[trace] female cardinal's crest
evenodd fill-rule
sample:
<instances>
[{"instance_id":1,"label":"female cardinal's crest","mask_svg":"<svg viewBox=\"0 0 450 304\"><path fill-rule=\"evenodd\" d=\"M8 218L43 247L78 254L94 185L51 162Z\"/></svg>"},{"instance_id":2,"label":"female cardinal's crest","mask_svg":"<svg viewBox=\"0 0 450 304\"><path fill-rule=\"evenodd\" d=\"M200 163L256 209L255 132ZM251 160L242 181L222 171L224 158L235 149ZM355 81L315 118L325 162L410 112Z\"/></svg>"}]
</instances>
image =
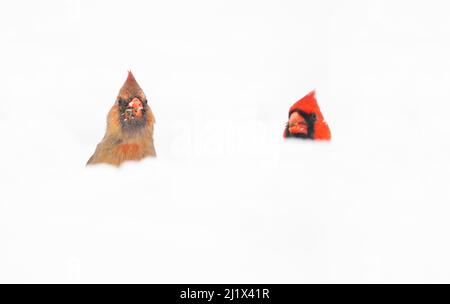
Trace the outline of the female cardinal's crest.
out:
<instances>
[{"instance_id":1,"label":"female cardinal's crest","mask_svg":"<svg viewBox=\"0 0 450 304\"><path fill-rule=\"evenodd\" d=\"M145 95L143 91L137 82L134 76L131 71L128 71L128 76L125 82L119 92L119 96L118 97L122 98L127 99L134 96L140 96L145 99L146 99Z\"/></svg>"}]
</instances>

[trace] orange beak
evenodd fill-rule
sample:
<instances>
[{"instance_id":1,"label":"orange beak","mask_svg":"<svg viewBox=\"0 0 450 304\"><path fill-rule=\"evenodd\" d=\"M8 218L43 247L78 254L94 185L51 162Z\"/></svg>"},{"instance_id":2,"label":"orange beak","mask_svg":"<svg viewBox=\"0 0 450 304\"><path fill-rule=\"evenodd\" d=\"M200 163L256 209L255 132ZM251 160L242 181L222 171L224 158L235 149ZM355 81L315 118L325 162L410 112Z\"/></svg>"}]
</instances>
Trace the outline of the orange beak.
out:
<instances>
[{"instance_id":1,"label":"orange beak","mask_svg":"<svg viewBox=\"0 0 450 304\"><path fill-rule=\"evenodd\" d=\"M141 101L137 98L133 98L133 99L128 105L128 107L132 109L134 113L134 117L139 118L143 117L142 116L143 105Z\"/></svg>"}]
</instances>

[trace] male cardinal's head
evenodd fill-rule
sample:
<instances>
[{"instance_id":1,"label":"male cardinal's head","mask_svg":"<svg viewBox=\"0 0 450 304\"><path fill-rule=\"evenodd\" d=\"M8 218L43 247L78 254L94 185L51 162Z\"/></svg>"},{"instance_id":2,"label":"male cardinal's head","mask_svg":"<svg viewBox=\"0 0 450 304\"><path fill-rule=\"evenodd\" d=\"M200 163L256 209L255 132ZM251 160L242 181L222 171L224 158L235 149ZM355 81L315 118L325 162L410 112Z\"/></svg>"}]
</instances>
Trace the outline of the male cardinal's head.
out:
<instances>
[{"instance_id":1,"label":"male cardinal's head","mask_svg":"<svg viewBox=\"0 0 450 304\"><path fill-rule=\"evenodd\" d=\"M331 140L331 135L330 130L327 123L326 123L319 107L317 103L315 91L313 91L295 103L289 110L289 119L284 132L284 137L288 138L290 137L320 140Z\"/></svg>"}]
</instances>

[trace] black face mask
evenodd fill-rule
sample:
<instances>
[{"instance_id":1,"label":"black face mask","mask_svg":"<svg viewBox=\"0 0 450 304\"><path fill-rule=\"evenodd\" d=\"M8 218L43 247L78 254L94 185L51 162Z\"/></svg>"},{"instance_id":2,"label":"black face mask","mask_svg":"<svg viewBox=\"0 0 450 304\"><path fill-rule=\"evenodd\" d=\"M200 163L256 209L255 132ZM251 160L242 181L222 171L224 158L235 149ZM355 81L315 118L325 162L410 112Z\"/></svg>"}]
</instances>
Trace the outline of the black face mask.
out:
<instances>
[{"instance_id":1,"label":"black face mask","mask_svg":"<svg viewBox=\"0 0 450 304\"><path fill-rule=\"evenodd\" d=\"M297 138L308 139L311 138L307 135L309 134L299 133L294 133L294 134L287 132L286 135L287 138Z\"/></svg>"},{"instance_id":2,"label":"black face mask","mask_svg":"<svg viewBox=\"0 0 450 304\"><path fill-rule=\"evenodd\" d=\"M305 120L306 121L308 126L308 130L307 134L299 133L291 134L289 131L289 127L287 123L285 131L286 137L287 138L293 138L310 139L314 139L314 126L316 119L316 115L315 113L311 113L309 114L300 110L294 110L289 113L289 118L293 112L295 112L302 116Z\"/></svg>"}]
</instances>

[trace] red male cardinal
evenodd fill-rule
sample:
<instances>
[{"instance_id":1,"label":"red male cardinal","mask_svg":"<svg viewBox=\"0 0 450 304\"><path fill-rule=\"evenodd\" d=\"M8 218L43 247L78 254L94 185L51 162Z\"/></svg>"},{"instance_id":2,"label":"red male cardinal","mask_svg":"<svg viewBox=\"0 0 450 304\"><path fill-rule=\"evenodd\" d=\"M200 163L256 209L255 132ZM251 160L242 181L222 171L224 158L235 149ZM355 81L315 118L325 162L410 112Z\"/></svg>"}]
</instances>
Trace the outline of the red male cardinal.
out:
<instances>
[{"instance_id":1,"label":"red male cardinal","mask_svg":"<svg viewBox=\"0 0 450 304\"><path fill-rule=\"evenodd\" d=\"M120 91L116 101L109 113L107 119L107 126L106 133L102 141L98 144L94 154L88 161L87 165L103 163L119 166L125 161L137 161L147 157L155 157L156 155L153 140L153 127L155 120L152 112L147 103L147 99L144 93L136 81L132 73L129 71L127 79Z\"/></svg>"},{"instance_id":2,"label":"red male cardinal","mask_svg":"<svg viewBox=\"0 0 450 304\"><path fill-rule=\"evenodd\" d=\"M289 110L289 119L284 132L284 138L300 138L318 140L331 140L331 134L327 123L326 123L316 100L315 91L313 91L295 103Z\"/></svg>"}]
</instances>

